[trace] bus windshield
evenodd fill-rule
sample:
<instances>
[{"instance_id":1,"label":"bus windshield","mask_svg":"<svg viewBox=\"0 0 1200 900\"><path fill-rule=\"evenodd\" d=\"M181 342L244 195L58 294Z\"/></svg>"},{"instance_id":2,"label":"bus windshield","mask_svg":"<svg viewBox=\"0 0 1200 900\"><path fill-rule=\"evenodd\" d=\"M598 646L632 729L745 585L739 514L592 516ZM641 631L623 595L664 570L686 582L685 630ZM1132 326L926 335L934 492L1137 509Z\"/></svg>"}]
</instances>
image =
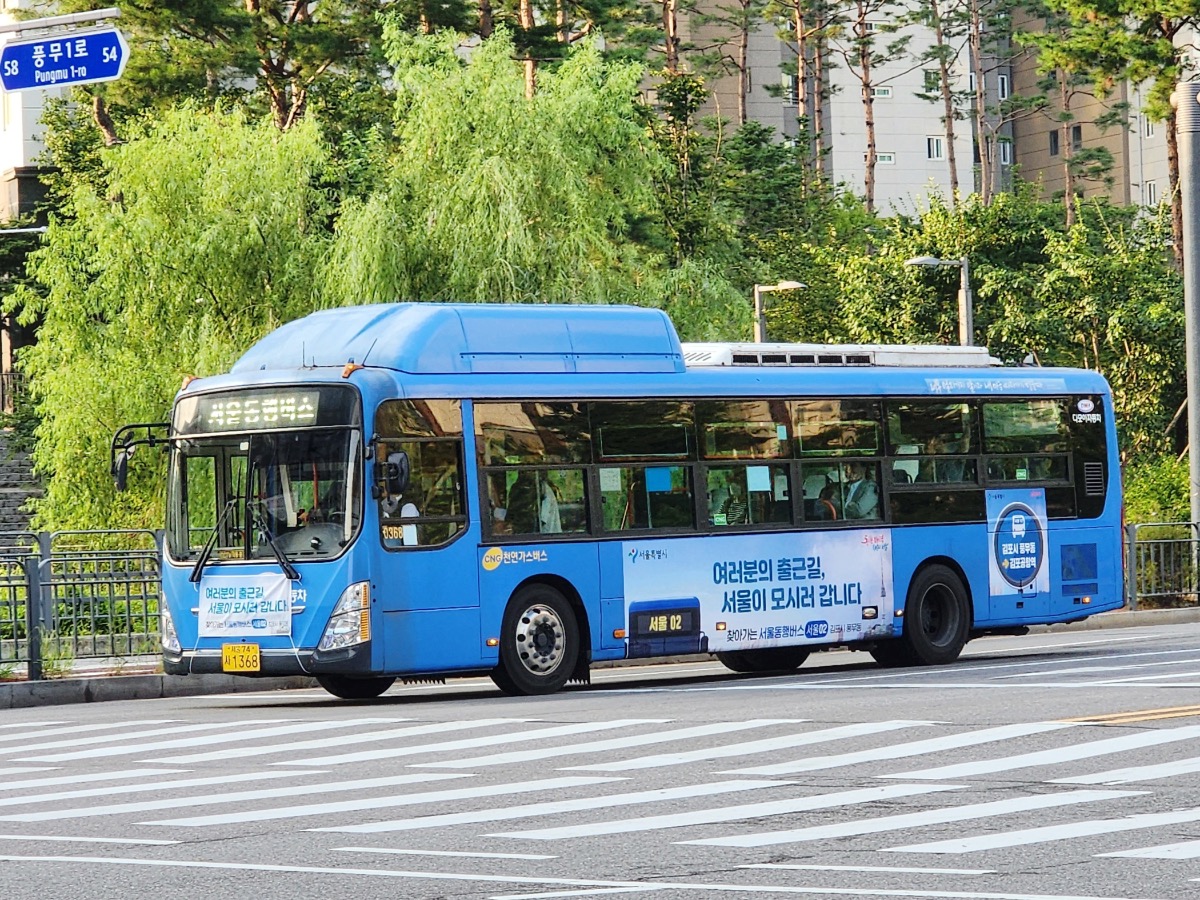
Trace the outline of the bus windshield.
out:
<instances>
[{"instance_id":1,"label":"bus windshield","mask_svg":"<svg viewBox=\"0 0 1200 900\"><path fill-rule=\"evenodd\" d=\"M338 556L359 531L362 512L362 433L347 403L339 403L341 424L321 424L305 430L286 429L245 430L250 426L276 423L245 421L246 399L241 399L242 419L236 420L225 411L226 429L212 428L212 409L221 404L230 407L229 398L205 399L197 409L180 407L176 412L178 436L172 447L168 497L166 552L176 561L196 561L211 538L213 561L278 559L281 552L289 559L317 559ZM209 433L189 434L202 421Z\"/></svg>"}]
</instances>

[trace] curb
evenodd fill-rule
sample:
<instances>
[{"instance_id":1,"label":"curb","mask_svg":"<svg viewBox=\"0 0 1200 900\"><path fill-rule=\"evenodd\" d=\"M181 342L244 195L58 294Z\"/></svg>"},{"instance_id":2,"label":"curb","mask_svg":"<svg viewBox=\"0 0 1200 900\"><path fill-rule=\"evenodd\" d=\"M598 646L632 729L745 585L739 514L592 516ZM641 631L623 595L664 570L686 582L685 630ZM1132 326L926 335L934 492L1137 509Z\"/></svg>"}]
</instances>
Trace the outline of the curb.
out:
<instances>
[{"instance_id":1,"label":"curb","mask_svg":"<svg viewBox=\"0 0 1200 900\"><path fill-rule=\"evenodd\" d=\"M156 699L215 694L316 688L318 683L311 677L250 678L221 674L178 676L159 674L131 674L30 681L0 682L0 709L8 709L121 700ZM1030 626L1029 634L1037 634L1190 623L1200 622L1200 606L1185 608L1145 610L1123 610L1101 613L1080 622ZM593 669L712 661L712 654L691 654L687 655L594 662Z\"/></svg>"},{"instance_id":2,"label":"curb","mask_svg":"<svg viewBox=\"0 0 1200 900\"><path fill-rule=\"evenodd\" d=\"M272 678L249 678L227 675L172 676L161 674L121 675L0 683L0 709L7 709L120 700L155 699L212 694L299 689L317 687L315 679L303 676Z\"/></svg>"}]
</instances>

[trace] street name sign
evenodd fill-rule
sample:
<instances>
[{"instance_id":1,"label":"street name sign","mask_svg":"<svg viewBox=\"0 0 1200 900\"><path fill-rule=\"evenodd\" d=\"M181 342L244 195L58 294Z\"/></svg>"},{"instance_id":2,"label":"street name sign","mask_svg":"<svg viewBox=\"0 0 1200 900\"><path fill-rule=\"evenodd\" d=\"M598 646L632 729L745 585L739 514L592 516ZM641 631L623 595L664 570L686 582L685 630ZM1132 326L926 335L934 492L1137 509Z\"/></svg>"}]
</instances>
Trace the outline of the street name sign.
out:
<instances>
[{"instance_id":1,"label":"street name sign","mask_svg":"<svg viewBox=\"0 0 1200 900\"><path fill-rule=\"evenodd\" d=\"M34 39L10 42L0 47L0 84L8 92L108 81L119 78L128 60L129 51L123 35L113 26L83 31L62 32Z\"/></svg>"}]
</instances>

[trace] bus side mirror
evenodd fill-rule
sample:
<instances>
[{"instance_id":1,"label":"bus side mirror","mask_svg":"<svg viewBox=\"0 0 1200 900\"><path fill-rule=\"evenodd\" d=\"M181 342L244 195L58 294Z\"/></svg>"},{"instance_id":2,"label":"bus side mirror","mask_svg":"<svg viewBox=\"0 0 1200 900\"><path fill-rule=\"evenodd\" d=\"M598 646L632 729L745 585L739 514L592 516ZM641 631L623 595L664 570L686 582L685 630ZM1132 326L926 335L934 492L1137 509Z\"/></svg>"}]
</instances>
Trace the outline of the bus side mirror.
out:
<instances>
[{"instance_id":1,"label":"bus side mirror","mask_svg":"<svg viewBox=\"0 0 1200 900\"><path fill-rule=\"evenodd\" d=\"M393 451L387 455L386 460L381 463L380 489L384 495L399 495L407 491L410 481L410 462L408 454L404 451Z\"/></svg>"},{"instance_id":2,"label":"bus side mirror","mask_svg":"<svg viewBox=\"0 0 1200 900\"><path fill-rule=\"evenodd\" d=\"M122 447L114 453L111 471L117 492L126 491L128 466L129 459L133 454L135 447Z\"/></svg>"}]
</instances>

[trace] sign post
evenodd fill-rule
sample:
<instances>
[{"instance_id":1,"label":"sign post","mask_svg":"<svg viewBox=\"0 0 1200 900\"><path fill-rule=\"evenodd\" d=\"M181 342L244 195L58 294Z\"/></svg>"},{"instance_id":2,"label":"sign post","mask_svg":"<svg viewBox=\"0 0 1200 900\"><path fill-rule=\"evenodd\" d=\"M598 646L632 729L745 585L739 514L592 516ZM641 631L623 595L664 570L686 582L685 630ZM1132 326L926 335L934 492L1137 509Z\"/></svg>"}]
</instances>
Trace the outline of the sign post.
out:
<instances>
[{"instance_id":1,"label":"sign post","mask_svg":"<svg viewBox=\"0 0 1200 900\"><path fill-rule=\"evenodd\" d=\"M62 32L33 39L10 42L0 47L0 84L8 92L109 81L120 77L128 60L129 52L125 39L115 27L110 26L83 31Z\"/></svg>"}]
</instances>

